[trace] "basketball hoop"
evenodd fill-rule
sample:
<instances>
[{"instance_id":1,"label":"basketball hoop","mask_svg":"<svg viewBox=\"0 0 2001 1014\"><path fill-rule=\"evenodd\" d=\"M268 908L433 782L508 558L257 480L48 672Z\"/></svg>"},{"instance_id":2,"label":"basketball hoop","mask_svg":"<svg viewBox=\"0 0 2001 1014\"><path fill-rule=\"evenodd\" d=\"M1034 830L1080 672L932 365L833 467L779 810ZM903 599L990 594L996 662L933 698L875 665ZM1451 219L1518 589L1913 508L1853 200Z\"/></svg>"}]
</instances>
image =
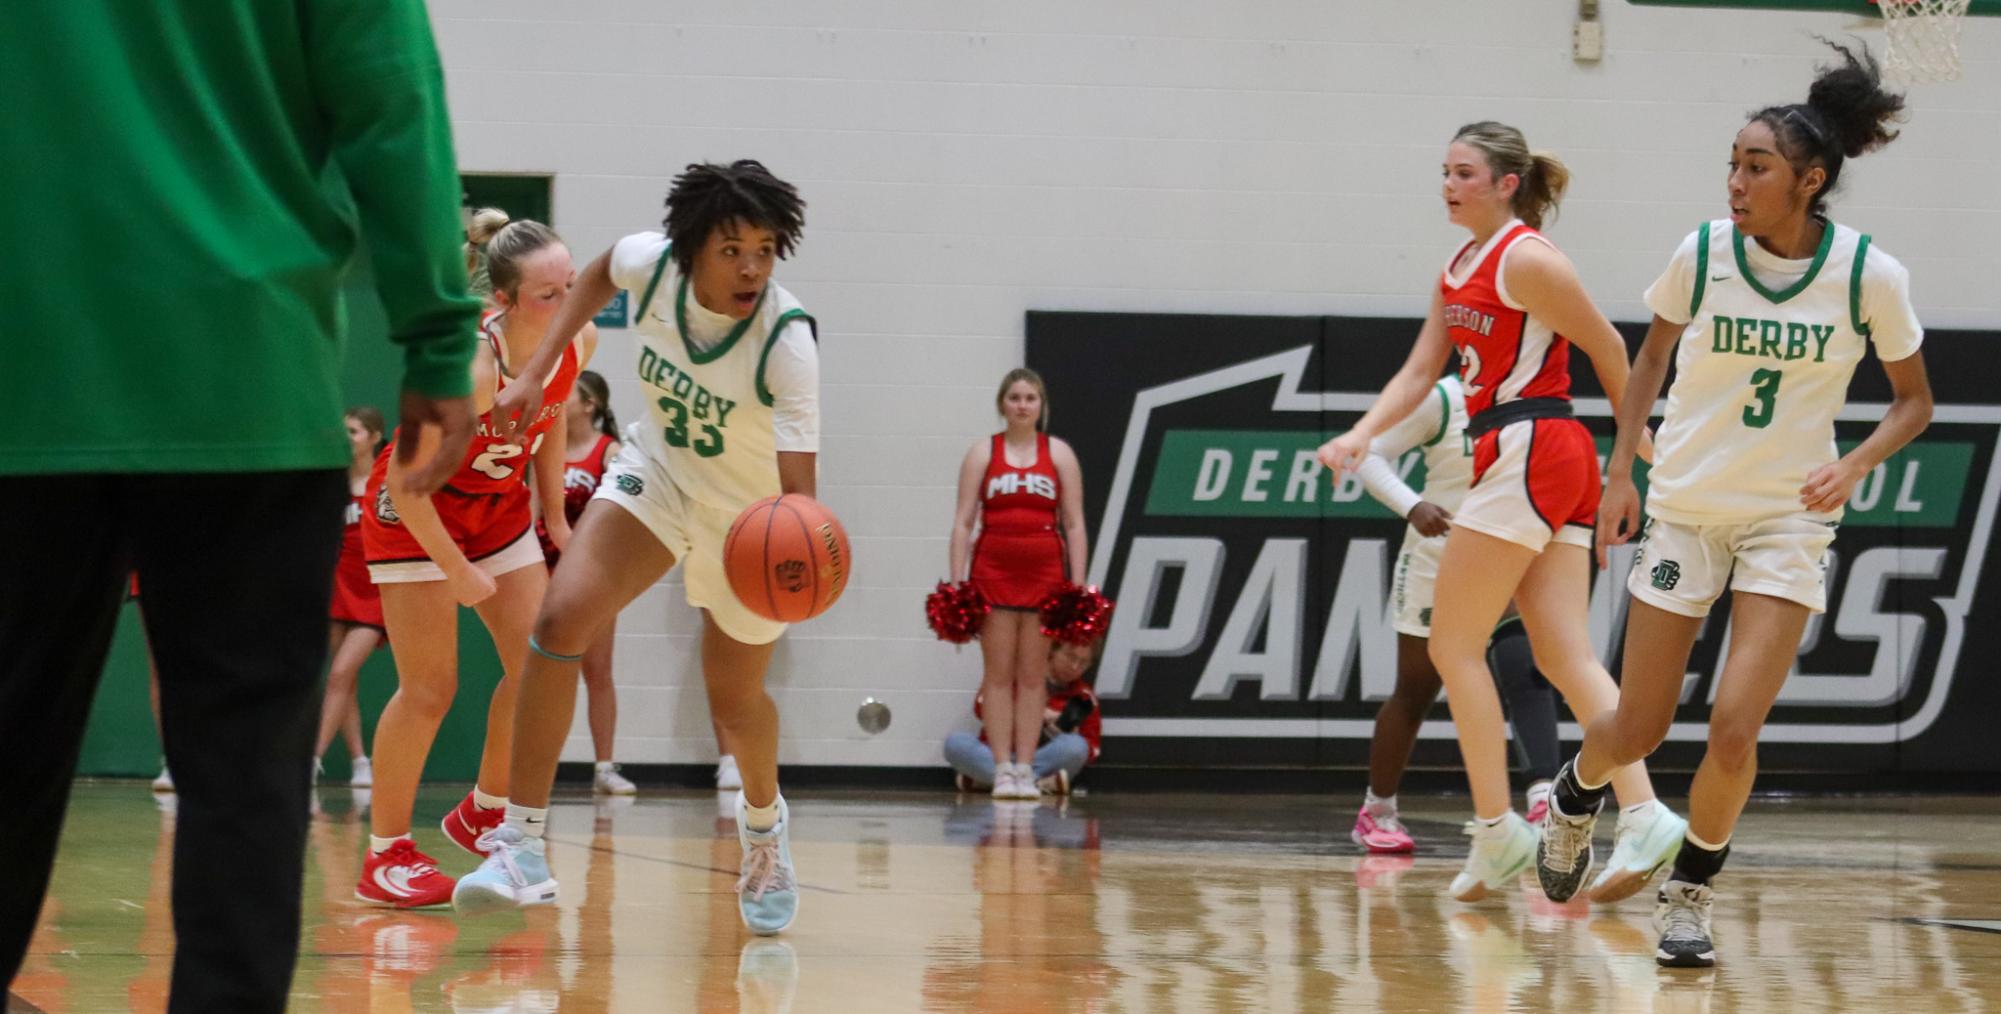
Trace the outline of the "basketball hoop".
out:
<instances>
[{"instance_id":1,"label":"basketball hoop","mask_svg":"<svg viewBox=\"0 0 2001 1014\"><path fill-rule=\"evenodd\" d=\"M1888 40L1886 62L1889 75L1905 83L1957 80L1962 74L1956 42L1971 0L1871 0L1877 7L1884 22Z\"/></svg>"}]
</instances>

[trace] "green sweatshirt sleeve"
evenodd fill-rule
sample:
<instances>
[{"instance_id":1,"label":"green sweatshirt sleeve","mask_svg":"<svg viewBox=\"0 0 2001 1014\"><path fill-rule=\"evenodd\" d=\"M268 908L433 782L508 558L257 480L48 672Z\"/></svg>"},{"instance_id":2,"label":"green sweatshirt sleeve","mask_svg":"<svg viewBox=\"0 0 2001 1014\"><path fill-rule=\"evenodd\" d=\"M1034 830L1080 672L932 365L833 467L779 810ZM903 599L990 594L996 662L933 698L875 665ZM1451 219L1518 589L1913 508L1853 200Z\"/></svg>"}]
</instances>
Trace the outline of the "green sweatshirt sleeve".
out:
<instances>
[{"instance_id":1,"label":"green sweatshirt sleeve","mask_svg":"<svg viewBox=\"0 0 2001 1014\"><path fill-rule=\"evenodd\" d=\"M436 397L462 397L471 394L470 364L476 342L479 302L469 294L461 250L460 189L441 69L426 10L421 0L305 0L301 7L316 100L327 125L333 153L354 196L392 339L405 348L405 389Z\"/></svg>"}]
</instances>

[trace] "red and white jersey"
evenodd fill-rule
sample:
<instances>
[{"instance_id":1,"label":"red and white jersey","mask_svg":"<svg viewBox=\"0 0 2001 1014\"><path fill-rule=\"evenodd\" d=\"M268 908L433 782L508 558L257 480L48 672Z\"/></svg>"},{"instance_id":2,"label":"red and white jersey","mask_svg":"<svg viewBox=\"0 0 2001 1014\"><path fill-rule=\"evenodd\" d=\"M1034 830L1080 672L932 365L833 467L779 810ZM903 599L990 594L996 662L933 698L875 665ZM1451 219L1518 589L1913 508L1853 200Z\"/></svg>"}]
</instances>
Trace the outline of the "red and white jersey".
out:
<instances>
[{"instance_id":1,"label":"red and white jersey","mask_svg":"<svg viewBox=\"0 0 2001 1014\"><path fill-rule=\"evenodd\" d=\"M601 482L607 467L607 452L615 438L601 433L582 459L567 462L565 467L564 488L566 520L574 525Z\"/></svg>"},{"instance_id":2,"label":"red and white jersey","mask_svg":"<svg viewBox=\"0 0 2001 1014\"><path fill-rule=\"evenodd\" d=\"M1029 467L1014 467L1006 459L1005 433L997 433L992 437L990 462L982 482L982 532L989 534L1015 534L1056 530L1060 495L1060 480L1049 451L1048 434L1037 433L1036 458Z\"/></svg>"},{"instance_id":3,"label":"red and white jersey","mask_svg":"<svg viewBox=\"0 0 2001 1014\"><path fill-rule=\"evenodd\" d=\"M1513 220L1490 237L1485 245L1469 254L1473 241L1461 247L1447 263L1441 279L1443 314L1448 337L1459 352L1468 416L1476 416L1495 405L1523 398L1569 398L1569 341L1532 315L1507 292L1502 271L1508 254L1522 241L1549 242L1520 220Z\"/></svg>"},{"instance_id":4,"label":"red and white jersey","mask_svg":"<svg viewBox=\"0 0 2001 1014\"><path fill-rule=\"evenodd\" d=\"M557 365L543 381L544 402L536 417L527 425L526 434L519 445L504 439L493 424L490 411L481 415L461 465L446 485L455 492L471 495L499 494L523 484L527 462L561 415L582 366L578 342L572 341L565 349ZM496 385L496 394L507 386L505 344L499 331L500 312L490 311L484 315L479 329L500 367ZM370 484L379 486L400 433L400 426L375 463Z\"/></svg>"}]
</instances>

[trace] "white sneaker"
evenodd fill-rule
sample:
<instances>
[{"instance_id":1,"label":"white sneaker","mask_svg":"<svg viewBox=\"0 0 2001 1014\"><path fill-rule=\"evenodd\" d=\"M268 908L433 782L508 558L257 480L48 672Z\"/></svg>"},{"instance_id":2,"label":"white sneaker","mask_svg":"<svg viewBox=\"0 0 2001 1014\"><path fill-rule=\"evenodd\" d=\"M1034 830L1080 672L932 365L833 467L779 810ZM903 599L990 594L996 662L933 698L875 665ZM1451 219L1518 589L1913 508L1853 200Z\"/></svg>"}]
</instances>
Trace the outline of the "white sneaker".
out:
<instances>
[{"instance_id":1,"label":"white sneaker","mask_svg":"<svg viewBox=\"0 0 2001 1014\"><path fill-rule=\"evenodd\" d=\"M716 788L720 791L733 791L742 789L742 778L734 755L724 754L719 758L715 775Z\"/></svg>"},{"instance_id":2,"label":"white sneaker","mask_svg":"<svg viewBox=\"0 0 2001 1014\"><path fill-rule=\"evenodd\" d=\"M1015 778L1017 793L1015 798L1023 800L1039 800L1043 794L1031 765L1026 763L1016 763L1015 768Z\"/></svg>"},{"instance_id":3,"label":"white sneaker","mask_svg":"<svg viewBox=\"0 0 2001 1014\"><path fill-rule=\"evenodd\" d=\"M353 758L351 776L349 782L351 788L367 789L373 786L372 765L370 759L365 756Z\"/></svg>"},{"instance_id":4,"label":"white sneaker","mask_svg":"<svg viewBox=\"0 0 2001 1014\"><path fill-rule=\"evenodd\" d=\"M1464 833L1474 840L1463 870L1451 882L1449 892L1454 899L1463 902L1478 901L1516 879L1535 861L1538 833L1520 815L1510 811L1497 826L1488 827L1477 821L1467 822Z\"/></svg>"},{"instance_id":5,"label":"white sneaker","mask_svg":"<svg viewBox=\"0 0 2001 1014\"><path fill-rule=\"evenodd\" d=\"M637 791L636 785L620 773L618 765L613 762L606 761L596 763L593 787L595 793L619 796L635 795Z\"/></svg>"},{"instance_id":6,"label":"white sneaker","mask_svg":"<svg viewBox=\"0 0 2001 1014\"><path fill-rule=\"evenodd\" d=\"M164 764L162 770L151 783L152 792L170 794L176 791L174 782L169 769Z\"/></svg>"},{"instance_id":7,"label":"white sneaker","mask_svg":"<svg viewBox=\"0 0 2001 1014\"><path fill-rule=\"evenodd\" d=\"M1588 894L1591 901L1604 903L1618 901L1635 894L1649 883L1652 877L1676 858L1685 838L1687 822L1656 799L1636 813L1621 810L1616 827L1614 850L1603 871L1592 881Z\"/></svg>"},{"instance_id":8,"label":"white sneaker","mask_svg":"<svg viewBox=\"0 0 2001 1014\"><path fill-rule=\"evenodd\" d=\"M991 791L991 796L996 799L1009 800L1018 798L1015 782L1015 772L1013 763L996 764L994 781Z\"/></svg>"}]
</instances>

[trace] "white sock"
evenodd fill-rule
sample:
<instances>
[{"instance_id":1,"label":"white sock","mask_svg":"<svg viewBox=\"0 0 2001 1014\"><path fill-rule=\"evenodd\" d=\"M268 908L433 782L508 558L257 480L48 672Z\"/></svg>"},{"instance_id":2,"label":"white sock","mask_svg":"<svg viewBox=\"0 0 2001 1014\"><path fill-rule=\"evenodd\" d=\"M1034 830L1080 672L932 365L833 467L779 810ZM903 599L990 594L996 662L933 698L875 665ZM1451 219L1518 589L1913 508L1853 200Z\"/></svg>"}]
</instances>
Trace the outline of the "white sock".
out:
<instances>
[{"instance_id":1,"label":"white sock","mask_svg":"<svg viewBox=\"0 0 2001 1014\"><path fill-rule=\"evenodd\" d=\"M472 793L472 797L476 808L485 810L502 809L508 804L505 796L495 796L485 792L476 785Z\"/></svg>"},{"instance_id":2,"label":"white sock","mask_svg":"<svg viewBox=\"0 0 2001 1014\"><path fill-rule=\"evenodd\" d=\"M1508 818L1515 816L1515 811L1511 808L1495 818L1488 819L1475 817L1478 825L1478 837L1494 837L1505 833L1507 826Z\"/></svg>"},{"instance_id":3,"label":"white sock","mask_svg":"<svg viewBox=\"0 0 2001 1014\"><path fill-rule=\"evenodd\" d=\"M548 811L548 807L538 808L527 807L509 802L505 805L505 824L519 830L526 838L539 839L543 837Z\"/></svg>"},{"instance_id":4,"label":"white sock","mask_svg":"<svg viewBox=\"0 0 2001 1014\"><path fill-rule=\"evenodd\" d=\"M1397 812L1397 796L1393 794L1387 797L1379 797L1370 790L1365 793L1365 808L1372 817L1394 816Z\"/></svg>"},{"instance_id":5,"label":"white sock","mask_svg":"<svg viewBox=\"0 0 2001 1014\"><path fill-rule=\"evenodd\" d=\"M385 837L370 835L370 848L372 853L379 854L386 852L395 845L398 841L409 840L410 836L406 834Z\"/></svg>"},{"instance_id":6,"label":"white sock","mask_svg":"<svg viewBox=\"0 0 2001 1014\"><path fill-rule=\"evenodd\" d=\"M779 808L781 797L775 797L769 805L761 807L750 805L746 799L744 805L745 826L749 831L760 832L772 830L779 822Z\"/></svg>"},{"instance_id":7,"label":"white sock","mask_svg":"<svg viewBox=\"0 0 2001 1014\"><path fill-rule=\"evenodd\" d=\"M608 761L598 761L595 765L595 770L599 773L604 773L613 771L616 767L615 762L607 760Z\"/></svg>"},{"instance_id":8,"label":"white sock","mask_svg":"<svg viewBox=\"0 0 2001 1014\"><path fill-rule=\"evenodd\" d=\"M1722 850L1728 843L1730 839L1726 837L1722 843L1712 844L1700 838L1691 831L1685 831L1685 838L1702 849L1713 852Z\"/></svg>"},{"instance_id":9,"label":"white sock","mask_svg":"<svg viewBox=\"0 0 2001 1014\"><path fill-rule=\"evenodd\" d=\"M1656 804L1657 800L1647 800L1622 808L1622 815L1639 816L1652 809Z\"/></svg>"}]
</instances>

